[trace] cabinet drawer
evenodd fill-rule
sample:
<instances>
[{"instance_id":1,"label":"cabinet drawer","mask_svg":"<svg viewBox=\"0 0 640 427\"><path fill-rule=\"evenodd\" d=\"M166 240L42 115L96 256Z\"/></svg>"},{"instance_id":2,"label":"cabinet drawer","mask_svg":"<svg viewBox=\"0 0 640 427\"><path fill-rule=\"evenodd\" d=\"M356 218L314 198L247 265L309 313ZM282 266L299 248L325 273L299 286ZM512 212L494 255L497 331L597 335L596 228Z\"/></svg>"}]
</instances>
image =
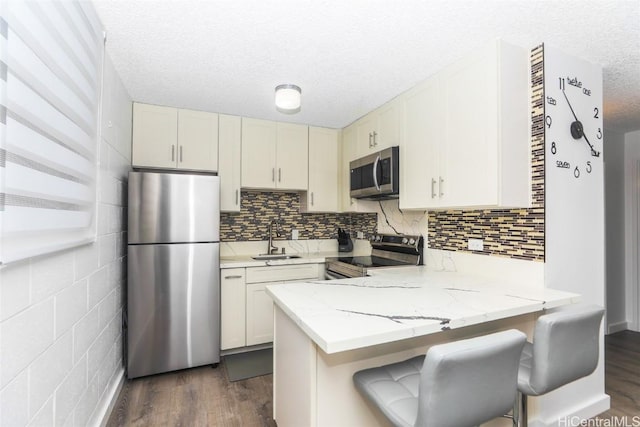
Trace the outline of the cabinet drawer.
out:
<instances>
[{"instance_id":1,"label":"cabinet drawer","mask_svg":"<svg viewBox=\"0 0 640 427\"><path fill-rule=\"evenodd\" d=\"M240 283L244 284L245 272L245 268L232 268L228 269L220 269L221 280L236 280Z\"/></svg>"},{"instance_id":2,"label":"cabinet drawer","mask_svg":"<svg viewBox=\"0 0 640 427\"><path fill-rule=\"evenodd\" d=\"M297 265L284 265L260 267L252 267L246 269L246 283L272 282L277 281L284 281L308 279L318 279L319 275L319 264L299 264Z\"/></svg>"}]
</instances>

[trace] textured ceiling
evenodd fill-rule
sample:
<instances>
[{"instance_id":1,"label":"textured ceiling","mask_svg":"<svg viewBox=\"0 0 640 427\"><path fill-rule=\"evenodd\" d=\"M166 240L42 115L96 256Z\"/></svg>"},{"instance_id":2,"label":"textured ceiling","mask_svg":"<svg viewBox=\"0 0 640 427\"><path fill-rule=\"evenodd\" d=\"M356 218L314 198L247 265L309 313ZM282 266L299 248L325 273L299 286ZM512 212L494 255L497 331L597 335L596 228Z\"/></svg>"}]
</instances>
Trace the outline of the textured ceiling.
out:
<instances>
[{"instance_id":1,"label":"textured ceiling","mask_svg":"<svg viewBox=\"0 0 640 427\"><path fill-rule=\"evenodd\" d=\"M137 101L275 120L341 128L495 37L528 48L543 42L604 67L605 128L623 132L640 129L640 0L604 0L555 1L531 0L402 0L216 0L210 1L94 0L97 11L107 31L107 49L130 95ZM275 85L291 82L302 87L302 110L290 116L276 111L273 104Z\"/></svg>"}]
</instances>

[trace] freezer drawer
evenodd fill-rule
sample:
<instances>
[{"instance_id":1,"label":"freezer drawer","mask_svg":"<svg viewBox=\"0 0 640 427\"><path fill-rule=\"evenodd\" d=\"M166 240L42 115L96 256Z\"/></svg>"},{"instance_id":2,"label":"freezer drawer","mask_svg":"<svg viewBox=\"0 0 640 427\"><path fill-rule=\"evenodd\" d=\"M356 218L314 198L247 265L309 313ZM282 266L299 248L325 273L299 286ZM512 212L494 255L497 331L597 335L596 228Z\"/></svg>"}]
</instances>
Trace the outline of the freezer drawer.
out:
<instances>
[{"instance_id":1,"label":"freezer drawer","mask_svg":"<svg viewBox=\"0 0 640 427\"><path fill-rule=\"evenodd\" d=\"M127 332L128 346L128 377L131 378L219 362L220 304L219 267L219 244L181 244L129 245L128 250L128 328Z\"/></svg>"},{"instance_id":2,"label":"freezer drawer","mask_svg":"<svg viewBox=\"0 0 640 427\"><path fill-rule=\"evenodd\" d=\"M129 172L128 215L128 244L215 242L219 241L219 177L209 175L192 175L172 173L140 172Z\"/></svg>"}]
</instances>

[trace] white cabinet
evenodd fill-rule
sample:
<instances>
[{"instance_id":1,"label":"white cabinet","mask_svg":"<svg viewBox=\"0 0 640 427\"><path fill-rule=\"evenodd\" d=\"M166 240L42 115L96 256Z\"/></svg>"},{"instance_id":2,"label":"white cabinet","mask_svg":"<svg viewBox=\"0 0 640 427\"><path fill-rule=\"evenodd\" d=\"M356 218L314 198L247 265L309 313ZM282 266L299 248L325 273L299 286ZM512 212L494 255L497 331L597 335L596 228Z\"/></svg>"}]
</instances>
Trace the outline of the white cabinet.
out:
<instances>
[{"instance_id":1,"label":"white cabinet","mask_svg":"<svg viewBox=\"0 0 640 427\"><path fill-rule=\"evenodd\" d=\"M356 153L357 157L362 157L368 154L396 145L400 145L401 137L400 135L401 125L400 103L396 98L358 120L355 124L357 129L357 148Z\"/></svg>"},{"instance_id":2,"label":"white cabinet","mask_svg":"<svg viewBox=\"0 0 640 427\"><path fill-rule=\"evenodd\" d=\"M245 315L246 299L245 268L221 269L221 350L246 346L246 317Z\"/></svg>"},{"instance_id":3,"label":"white cabinet","mask_svg":"<svg viewBox=\"0 0 640 427\"><path fill-rule=\"evenodd\" d=\"M178 117L176 108L165 107L138 103L133 103L132 162L133 166L164 168L176 168L177 131Z\"/></svg>"},{"instance_id":4,"label":"white cabinet","mask_svg":"<svg viewBox=\"0 0 640 427\"><path fill-rule=\"evenodd\" d=\"M220 178L220 211L232 211L239 212L241 205L241 117L219 114L219 164L218 175Z\"/></svg>"},{"instance_id":5,"label":"white cabinet","mask_svg":"<svg viewBox=\"0 0 640 427\"><path fill-rule=\"evenodd\" d=\"M318 279L320 275L320 264L296 264L262 267L246 268L247 297L246 326L246 338L247 346L271 342L273 338L273 302L266 292L265 286L286 282Z\"/></svg>"},{"instance_id":6,"label":"white cabinet","mask_svg":"<svg viewBox=\"0 0 640 427\"><path fill-rule=\"evenodd\" d=\"M400 152L401 175L400 180L400 200L399 205L401 209L416 209L435 208L440 206L444 195L439 193L446 175L444 160L440 158L441 152L440 148L445 135L443 101L443 90L438 77L434 77L413 88L403 95L404 109L404 137L403 146Z\"/></svg>"},{"instance_id":7,"label":"white cabinet","mask_svg":"<svg viewBox=\"0 0 640 427\"><path fill-rule=\"evenodd\" d=\"M333 129L309 127L309 145L308 162L309 166L308 179L308 190L305 196L301 197L301 211L308 212L339 212L339 157L338 131Z\"/></svg>"},{"instance_id":8,"label":"white cabinet","mask_svg":"<svg viewBox=\"0 0 640 427\"><path fill-rule=\"evenodd\" d=\"M276 155L277 177L276 189L308 190L308 126L302 125L283 123L277 122L277 150Z\"/></svg>"},{"instance_id":9,"label":"white cabinet","mask_svg":"<svg viewBox=\"0 0 640 427\"><path fill-rule=\"evenodd\" d=\"M357 124L352 124L342 130L342 135L340 151L341 152L340 161L340 207L342 212L357 212L357 200L350 198L350 162L357 158Z\"/></svg>"},{"instance_id":10,"label":"white cabinet","mask_svg":"<svg viewBox=\"0 0 640 427\"><path fill-rule=\"evenodd\" d=\"M407 209L445 208L526 207L530 206L530 148L528 130L528 83L527 56L524 49L497 41L452 65L404 95L404 139L401 157L401 177L400 208Z\"/></svg>"},{"instance_id":11,"label":"white cabinet","mask_svg":"<svg viewBox=\"0 0 640 427\"><path fill-rule=\"evenodd\" d=\"M289 124L256 119L242 118L242 187L271 189L306 190L308 185L308 127L303 125Z\"/></svg>"},{"instance_id":12,"label":"white cabinet","mask_svg":"<svg viewBox=\"0 0 640 427\"><path fill-rule=\"evenodd\" d=\"M267 343L273 341L273 301L266 292L266 285L276 284L282 282L271 282L267 283L261 283L247 284L246 289L246 346Z\"/></svg>"},{"instance_id":13,"label":"white cabinet","mask_svg":"<svg viewBox=\"0 0 640 427\"><path fill-rule=\"evenodd\" d=\"M224 269L221 270L221 349L225 350L273 342L273 302L266 292L266 286L294 281L321 279L323 273L322 264L285 264L286 265Z\"/></svg>"},{"instance_id":14,"label":"white cabinet","mask_svg":"<svg viewBox=\"0 0 640 427\"><path fill-rule=\"evenodd\" d=\"M218 171L218 114L206 112L180 109L178 111L178 148L176 158L178 168L183 169L207 171Z\"/></svg>"},{"instance_id":15,"label":"white cabinet","mask_svg":"<svg viewBox=\"0 0 640 427\"><path fill-rule=\"evenodd\" d=\"M218 168L218 114L212 113L144 104L134 103L133 114L132 166L139 167L192 170L216 172Z\"/></svg>"}]
</instances>

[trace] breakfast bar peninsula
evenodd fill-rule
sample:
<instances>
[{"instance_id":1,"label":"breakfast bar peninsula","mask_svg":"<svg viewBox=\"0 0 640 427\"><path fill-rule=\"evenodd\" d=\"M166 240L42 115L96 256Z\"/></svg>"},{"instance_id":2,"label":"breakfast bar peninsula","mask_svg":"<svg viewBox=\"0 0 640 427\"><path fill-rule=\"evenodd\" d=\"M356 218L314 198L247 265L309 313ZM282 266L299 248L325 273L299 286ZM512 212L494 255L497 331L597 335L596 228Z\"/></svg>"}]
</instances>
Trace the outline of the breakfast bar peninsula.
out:
<instances>
[{"instance_id":1,"label":"breakfast bar peninsula","mask_svg":"<svg viewBox=\"0 0 640 427\"><path fill-rule=\"evenodd\" d=\"M404 360L423 353L432 345L513 328L519 329L531 336L535 319L546 310L578 302L580 295L549 289L525 286L494 279L486 279L454 273L429 271L423 268L394 270L374 277L275 285L266 288L274 303L274 417L279 427L320 426L386 426L386 420L359 395L352 382L352 375L358 370Z\"/></svg>"}]
</instances>

